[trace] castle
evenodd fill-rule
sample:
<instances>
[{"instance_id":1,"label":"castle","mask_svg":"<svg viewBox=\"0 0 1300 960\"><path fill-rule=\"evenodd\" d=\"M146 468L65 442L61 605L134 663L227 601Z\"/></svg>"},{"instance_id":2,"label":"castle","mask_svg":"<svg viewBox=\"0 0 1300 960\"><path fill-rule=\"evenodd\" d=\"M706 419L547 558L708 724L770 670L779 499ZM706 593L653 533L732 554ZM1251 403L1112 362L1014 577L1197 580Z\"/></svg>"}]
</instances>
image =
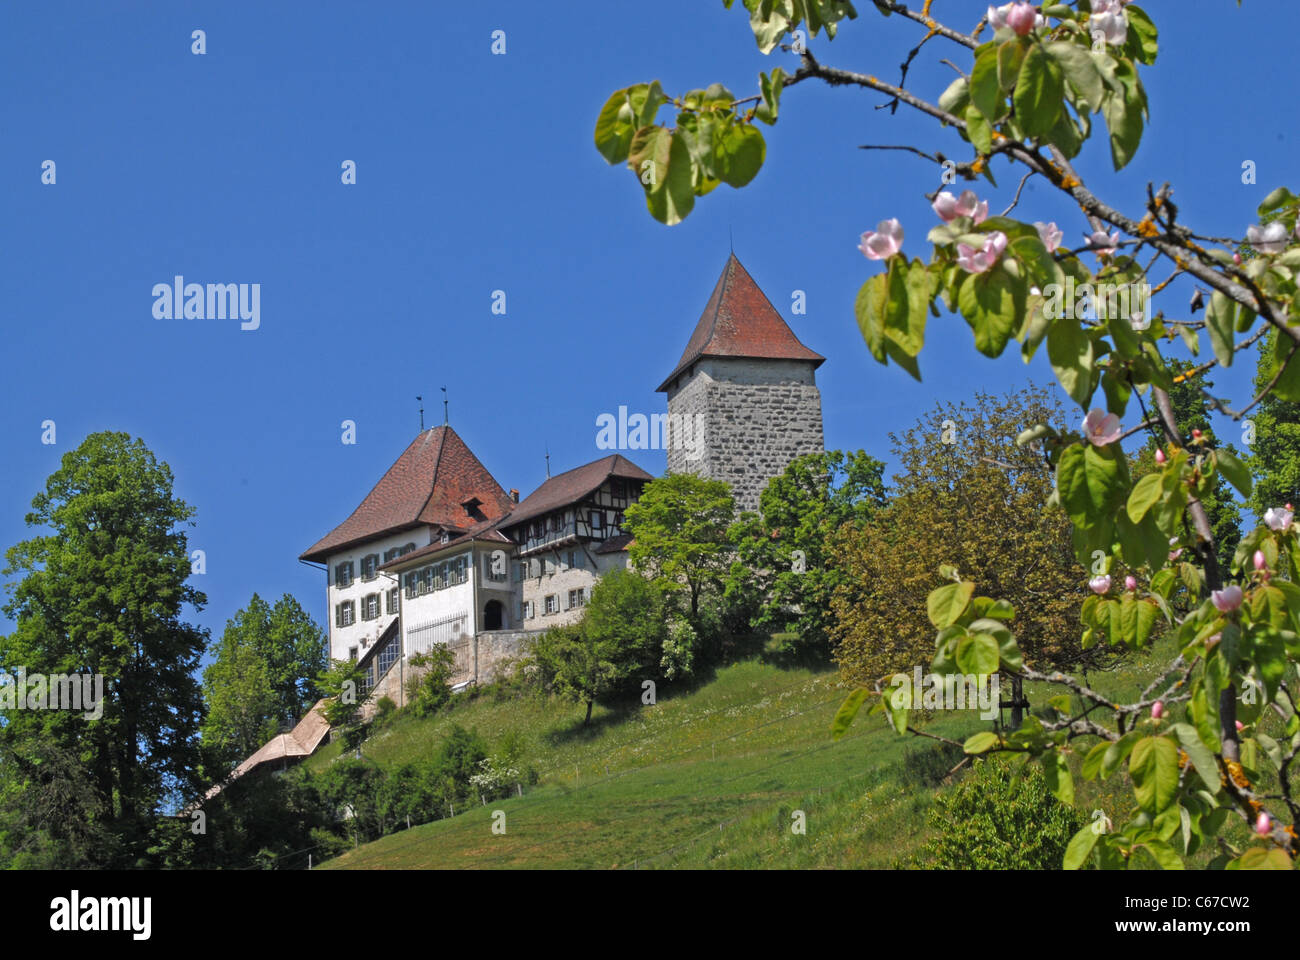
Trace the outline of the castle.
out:
<instances>
[{"instance_id":1,"label":"castle","mask_svg":"<svg viewBox=\"0 0 1300 960\"><path fill-rule=\"evenodd\" d=\"M653 477L617 452L549 478L525 498L502 488L456 432L447 424L420 432L349 517L299 556L326 571L331 659L356 661L362 670L369 711L383 695L404 704L411 657L442 643L455 651L458 686L489 679L503 662L520 655L529 635L577 620L595 582L608 570L627 567L629 536L623 530L624 511ZM699 424L690 443L667 443L669 472L693 472L731 484L738 511L757 510L762 488L795 457L823 450L821 403L814 372L825 359L802 344L732 253L676 366L657 389L667 395L668 424ZM312 753L324 733L311 714L291 733L281 735L243 763L237 773L268 761Z\"/></svg>"}]
</instances>

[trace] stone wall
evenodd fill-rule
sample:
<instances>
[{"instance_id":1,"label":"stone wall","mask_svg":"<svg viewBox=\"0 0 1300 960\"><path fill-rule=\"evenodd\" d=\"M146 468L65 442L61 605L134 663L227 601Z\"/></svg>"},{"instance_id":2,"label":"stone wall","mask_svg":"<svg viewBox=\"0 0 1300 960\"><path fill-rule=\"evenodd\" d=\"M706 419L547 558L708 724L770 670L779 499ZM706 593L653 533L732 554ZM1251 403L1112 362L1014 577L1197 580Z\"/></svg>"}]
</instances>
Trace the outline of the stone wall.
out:
<instances>
[{"instance_id":1,"label":"stone wall","mask_svg":"<svg viewBox=\"0 0 1300 960\"><path fill-rule=\"evenodd\" d=\"M448 644L455 655L455 670L451 682L453 686L468 683L489 683L514 662L527 655L529 640L543 632L516 630L483 632ZM368 720L376 714L378 701L385 696L390 697L400 708L407 703L407 688L410 682L424 673L425 669L413 667L405 657L399 659L379 681L362 707L362 718Z\"/></svg>"},{"instance_id":2,"label":"stone wall","mask_svg":"<svg viewBox=\"0 0 1300 960\"><path fill-rule=\"evenodd\" d=\"M670 417L703 417L704 435L702 447L670 442L667 457L669 472L691 472L730 483L739 511L758 509L760 494L770 478L782 474L789 463L798 456L824 451L824 442L819 389L815 386L811 364L785 361L713 360L702 360L680 389L670 389L668 403Z\"/></svg>"}]
</instances>

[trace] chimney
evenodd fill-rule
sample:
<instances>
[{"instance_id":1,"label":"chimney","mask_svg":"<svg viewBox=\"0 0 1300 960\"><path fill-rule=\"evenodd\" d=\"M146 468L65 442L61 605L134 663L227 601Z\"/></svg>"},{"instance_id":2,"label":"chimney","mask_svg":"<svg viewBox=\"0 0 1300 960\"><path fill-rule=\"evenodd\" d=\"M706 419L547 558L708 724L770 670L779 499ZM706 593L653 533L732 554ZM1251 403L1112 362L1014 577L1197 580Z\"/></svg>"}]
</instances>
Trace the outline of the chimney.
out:
<instances>
[{"instance_id":1,"label":"chimney","mask_svg":"<svg viewBox=\"0 0 1300 960\"><path fill-rule=\"evenodd\" d=\"M510 499L514 504L518 504L520 500L520 493L518 489L512 488L509 491Z\"/></svg>"}]
</instances>

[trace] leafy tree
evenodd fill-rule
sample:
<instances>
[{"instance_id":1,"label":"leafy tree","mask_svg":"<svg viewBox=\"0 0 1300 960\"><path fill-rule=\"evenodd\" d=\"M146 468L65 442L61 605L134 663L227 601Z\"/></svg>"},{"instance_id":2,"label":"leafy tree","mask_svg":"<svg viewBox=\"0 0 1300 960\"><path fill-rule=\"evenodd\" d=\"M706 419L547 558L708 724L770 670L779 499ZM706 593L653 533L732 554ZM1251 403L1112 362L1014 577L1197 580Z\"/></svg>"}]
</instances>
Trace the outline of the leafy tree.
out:
<instances>
[{"instance_id":1,"label":"leafy tree","mask_svg":"<svg viewBox=\"0 0 1300 960\"><path fill-rule=\"evenodd\" d=\"M829 565L839 571L830 601L831 633L836 642L835 656L847 678L865 684L930 661L934 653L933 635L925 625L928 599L939 566L949 564L1024 610L1017 624L1019 642L1027 657L1058 667L1079 662L1090 655L1080 647L1077 628L1080 607L1087 593L1086 574L1074 557L1068 518L1062 510L1043 508L1053 489L1053 476L1040 451L1016 444L1016 436L1033 422L1063 420L1061 408L1046 389L1031 387L1000 396L978 393L972 403L939 403L904 433L889 435L901 472L895 476L891 500L867 522L842 526L832 541Z\"/></svg>"},{"instance_id":2,"label":"leafy tree","mask_svg":"<svg viewBox=\"0 0 1300 960\"><path fill-rule=\"evenodd\" d=\"M208 710L202 729L204 745L212 750L216 767L224 770L253 753L276 734L278 727L279 705L270 681L267 663L256 647L236 636L225 636L219 645L216 659L204 672L205 697Z\"/></svg>"},{"instance_id":3,"label":"leafy tree","mask_svg":"<svg viewBox=\"0 0 1300 960\"><path fill-rule=\"evenodd\" d=\"M830 598L847 573L828 559L827 544L844 524L863 525L885 503L882 463L861 451L847 454L833 451L799 457L789 464L783 474L771 480L760 495L760 514L745 513L728 534L738 553L728 576L727 593L733 596L755 588L761 601L752 626L794 635L788 649L824 658L829 654Z\"/></svg>"},{"instance_id":4,"label":"leafy tree","mask_svg":"<svg viewBox=\"0 0 1300 960\"><path fill-rule=\"evenodd\" d=\"M64 759L76 758L76 775L92 785L93 797L76 790L90 829L100 838L109 833L115 840L77 851L71 862L93 861L104 865L132 864L144 855L164 804L198 789L198 727L203 709L195 674L207 635L182 619L184 606L200 609L206 598L185 582L190 574L187 538L182 528L195 511L172 494L172 472L139 441L121 433L96 433L66 455L34 500L26 524L49 531L9 548L5 573L22 578L9 584L10 600L3 609L16 623L16 631L0 640L0 667L48 674L99 673L104 679L103 711L97 718L66 710L7 711L0 733L0 768L22 768L25 744L37 737ZM66 777L57 774L50 788L60 790Z\"/></svg>"},{"instance_id":5,"label":"leafy tree","mask_svg":"<svg viewBox=\"0 0 1300 960\"><path fill-rule=\"evenodd\" d=\"M1254 435L1249 462L1255 482L1248 504L1260 519L1269 508L1300 504L1300 401L1284 399L1270 391L1249 416ZM1254 384L1257 394L1263 391L1274 374L1276 333L1270 332L1262 342Z\"/></svg>"},{"instance_id":6,"label":"leafy tree","mask_svg":"<svg viewBox=\"0 0 1300 960\"><path fill-rule=\"evenodd\" d=\"M355 749L365 737L365 728L361 721L361 710L368 697L362 693L366 673L355 660L334 660L327 671L319 675L318 680L321 692L329 700L322 709L322 715L331 726L333 734L341 736L347 749Z\"/></svg>"},{"instance_id":7,"label":"leafy tree","mask_svg":"<svg viewBox=\"0 0 1300 960\"><path fill-rule=\"evenodd\" d=\"M584 725L590 722L594 704L625 693L634 679L661 675L665 641L669 638L662 600L654 586L635 572L615 569L602 577L594 587L580 623L550 630L534 641L533 658L551 688L560 696L587 705ZM681 665L690 659L675 647L671 652L674 673L680 673ZM678 645L685 640L680 632L673 638Z\"/></svg>"},{"instance_id":8,"label":"leafy tree","mask_svg":"<svg viewBox=\"0 0 1300 960\"><path fill-rule=\"evenodd\" d=\"M707 589L721 595L733 551L728 538L728 529L734 518L734 500L725 482L707 479L690 473L678 473L656 479L646 484L639 499L625 511L625 527L634 539L628 548L631 565L644 576L653 580L672 595L684 593L688 599L689 617L698 625L700 599Z\"/></svg>"},{"instance_id":9,"label":"leafy tree","mask_svg":"<svg viewBox=\"0 0 1300 960\"><path fill-rule=\"evenodd\" d=\"M1034 870L1059 869L1071 837L1088 823L1080 812L1051 796L1041 768L991 758L977 761L974 773L953 787L938 794L927 818L932 834L917 858L918 865L936 869L1004 870Z\"/></svg>"},{"instance_id":10,"label":"leafy tree","mask_svg":"<svg viewBox=\"0 0 1300 960\"><path fill-rule=\"evenodd\" d=\"M434 644L428 651L413 655L408 659L411 667L424 672L410 678L407 682L410 708L418 716L426 716L436 712L451 701L451 682L455 675L455 652L444 644Z\"/></svg>"}]
</instances>

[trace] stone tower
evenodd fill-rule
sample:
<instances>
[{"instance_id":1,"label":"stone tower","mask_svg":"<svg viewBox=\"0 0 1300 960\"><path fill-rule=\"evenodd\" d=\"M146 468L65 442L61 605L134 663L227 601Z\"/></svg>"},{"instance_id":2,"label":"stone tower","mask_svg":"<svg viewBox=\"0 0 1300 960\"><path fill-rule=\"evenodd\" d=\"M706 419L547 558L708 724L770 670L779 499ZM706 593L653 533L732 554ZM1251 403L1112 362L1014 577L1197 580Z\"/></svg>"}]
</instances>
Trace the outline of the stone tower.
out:
<instances>
[{"instance_id":1,"label":"stone tower","mask_svg":"<svg viewBox=\"0 0 1300 960\"><path fill-rule=\"evenodd\" d=\"M762 489L796 457L824 450L820 394L815 382L815 370L826 359L803 345L732 253L678 364L657 390L667 394L669 432L667 456L668 472L692 472L731 484L738 511L757 510Z\"/></svg>"}]
</instances>

